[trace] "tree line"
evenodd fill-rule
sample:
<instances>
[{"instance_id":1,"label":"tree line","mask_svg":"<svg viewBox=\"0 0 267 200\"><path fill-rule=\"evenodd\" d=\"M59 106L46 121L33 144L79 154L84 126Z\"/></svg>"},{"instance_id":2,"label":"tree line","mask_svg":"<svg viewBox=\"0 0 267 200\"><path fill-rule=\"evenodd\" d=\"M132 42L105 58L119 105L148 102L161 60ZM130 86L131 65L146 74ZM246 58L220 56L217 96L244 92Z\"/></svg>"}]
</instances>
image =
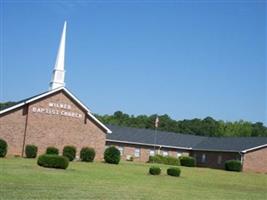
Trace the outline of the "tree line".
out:
<instances>
[{"instance_id":1,"label":"tree line","mask_svg":"<svg viewBox=\"0 0 267 200\"><path fill-rule=\"evenodd\" d=\"M158 116L159 122L158 130L172 132L187 134L197 135L202 136L215 136L219 137L226 136L236 136L240 137L259 136L263 136L267 137L267 128L262 122L258 122L254 123L242 120L231 122L230 121L216 120L211 117L207 117L203 119L194 118L194 119L175 120L166 114ZM150 115L139 115L135 116L126 114L121 111L117 111L110 115L103 115L95 114L98 119L105 124L116 125L130 127L150 129L155 129L155 120L157 116L156 114ZM3 103L0 103L0 110L2 110L16 104L16 102L7 102Z\"/></svg>"},{"instance_id":2,"label":"tree line","mask_svg":"<svg viewBox=\"0 0 267 200\"><path fill-rule=\"evenodd\" d=\"M175 120L166 114L162 115L159 115L159 121L158 130L180 133L187 134L197 135L202 136L215 136L219 137L226 136L226 137L231 136L243 137L256 136L267 136L267 129L262 122L258 122L254 123L246 121L241 120L233 122L226 121L220 120L216 120L211 117L207 117L203 119L194 118L194 119ZM117 110L114 114L110 115L96 115L99 120L106 124L116 125L123 126L139 128L151 129L155 129L155 120L157 116L156 114L150 115L140 115L136 116L127 114Z\"/></svg>"}]
</instances>

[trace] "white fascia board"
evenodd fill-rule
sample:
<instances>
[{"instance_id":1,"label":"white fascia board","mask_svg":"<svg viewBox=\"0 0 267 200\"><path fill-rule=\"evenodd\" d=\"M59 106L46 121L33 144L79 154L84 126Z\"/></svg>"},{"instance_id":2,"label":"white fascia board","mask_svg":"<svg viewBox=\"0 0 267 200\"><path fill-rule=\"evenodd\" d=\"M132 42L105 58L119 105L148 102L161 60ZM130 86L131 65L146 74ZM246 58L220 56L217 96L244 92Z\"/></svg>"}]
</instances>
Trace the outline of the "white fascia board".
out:
<instances>
[{"instance_id":1,"label":"white fascia board","mask_svg":"<svg viewBox=\"0 0 267 200\"><path fill-rule=\"evenodd\" d=\"M192 150L192 148L185 147L171 146L166 145L152 144L144 143L134 142L124 141L118 140L106 139L106 141L111 142L115 142L129 144L134 144L148 146L157 146L161 148L161 147L170 148L179 149L188 150Z\"/></svg>"},{"instance_id":2,"label":"white fascia board","mask_svg":"<svg viewBox=\"0 0 267 200\"><path fill-rule=\"evenodd\" d=\"M13 106L8 108L1 111L0 110L0 114L2 114L9 111L17 108L29 103L44 97L54 93L58 91L63 89L65 91L76 100L77 100L77 99L73 97L73 95L63 87L58 87L60 88L57 88L53 90L49 91L38 96L32 98L28 100ZM79 100L78 103L80 103ZM87 111L89 110L87 109L86 109Z\"/></svg>"},{"instance_id":3,"label":"white fascia board","mask_svg":"<svg viewBox=\"0 0 267 200\"><path fill-rule=\"evenodd\" d=\"M249 151L255 150L260 148L267 147L267 144L265 144L263 145L257 146L252 148L243 150L242 153L247 153Z\"/></svg>"},{"instance_id":4,"label":"white fascia board","mask_svg":"<svg viewBox=\"0 0 267 200\"><path fill-rule=\"evenodd\" d=\"M107 133L111 134L113 132L108 128L95 117L92 113L88 112L88 115L94 120L103 128L107 131Z\"/></svg>"},{"instance_id":5,"label":"white fascia board","mask_svg":"<svg viewBox=\"0 0 267 200\"><path fill-rule=\"evenodd\" d=\"M193 148L190 150L195 151L203 151L218 152L228 152L237 153L241 151L236 150L223 150L209 149L197 149Z\"/></svg>"},{"instance_id":6,"label":"white fascia board","mask_svg":"<svg viewBox=\"0 0 267 200\"><path fill-rule=\"evenodd\" d=\"M113 132L109 129L103 124L94 116L92 115L90 110L78 99L68 90L64 87L60 87L53 90L49 91L45 93L30 99L26 101L8 108L1 111L0 110L0 114L2 114L9 111L22 106L26 104L30 103L44 97L59 91L62 90L63 90L77 102L81 107L87 111L88 115L102 127L108 132L106 133L111 133Z\"/></svg>"},{"instance_id":7,"label":"white fascia board","mask_svg":"<svg viewBox=\"0 0 267 200\"><path fill-rule=\"evenodd\" d=\"M111 133L113 132L109 129L102 123L91 113L90 109L86 106L77 98L67 89L65 88L62 89L69 95L81 106L86 110L88 115L95 121L103 128L108 132L106 133Z\"/></svg>"},{"instance_id":8,"label":"white fascia board","mask_svg":"<svg viewBox=\"0 0 267 200\"><path fill-rule=\"evenodd\" d=\"M59 88L52 90L40 95L30 99L26 101L25 100L25 104L27 104L37 100L44 97L54 93L62 89L63 89L63 87L59 87Z\"/></svg>"},{"instance_id":9,"label":"white fascia board","mask_svg":"<svg viewBox=\"0 0 267 200\"><path fill-rule=\"evenodd\" d=\"M1 111L0 110L0 114L2 114L9 111L20 107L26 104L27 103L23 102L21 103L20 103L5 109Z\"/></svg>"},{"instance_id":10,"label":"white fascia board","mask_svg":"<svg viewBox=\"0 0 267 200\"><path fill-rule=\"evenodd\" d=\"M64 87L63 90L69 95L82 107L88 112L92 112L87 108L89 107L86 106L78 99L67 89Z\"/></svg>"}]
</instances>

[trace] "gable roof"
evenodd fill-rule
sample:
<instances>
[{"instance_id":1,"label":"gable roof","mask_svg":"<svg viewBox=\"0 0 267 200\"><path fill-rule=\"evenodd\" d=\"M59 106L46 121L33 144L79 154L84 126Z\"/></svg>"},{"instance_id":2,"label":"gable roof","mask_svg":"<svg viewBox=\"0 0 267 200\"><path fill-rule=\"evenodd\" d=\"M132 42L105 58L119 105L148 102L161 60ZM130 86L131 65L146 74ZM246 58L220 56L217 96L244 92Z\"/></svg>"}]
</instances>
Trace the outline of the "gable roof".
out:
<instances>
[{"instance_id":1,"label":"gable roof","mask_svg":"<svg viewBox=\"0 0 267 200\"><path fill-rule=\"evenodd\" d=\"M62 91L66 92L75 102L85 110L90 118L91 118L107 132L105 133L111 133L112 131L108 128L96 118L86 106L76 97L67 89L64 87L59 87L59 88L42 93L38 95L33 96L20 101L16 104L10 107L0 111L0 115L1 115L8 112L20 107L45 97L57 92Z\"/></svg>"},{"instance_id":2,"label":"gable roof","mask_svg":"<svg viewBox=\"0 0 267 200\"><path fill-rule=\"evenodd\" d=\"M180 149L196 150L211 151L234 152L240 152L245 153L249 151L267 146L267 137L208 137L185 134L182 134L170 132L160 131L155 132L155 130L147 129L124 127L113 125L107 125L112 130L112 134L107 136L107 141L111 141L123 143L134 144L138 144L150 146L154 146L168 147Z\"/></svg>"}]
</instances>

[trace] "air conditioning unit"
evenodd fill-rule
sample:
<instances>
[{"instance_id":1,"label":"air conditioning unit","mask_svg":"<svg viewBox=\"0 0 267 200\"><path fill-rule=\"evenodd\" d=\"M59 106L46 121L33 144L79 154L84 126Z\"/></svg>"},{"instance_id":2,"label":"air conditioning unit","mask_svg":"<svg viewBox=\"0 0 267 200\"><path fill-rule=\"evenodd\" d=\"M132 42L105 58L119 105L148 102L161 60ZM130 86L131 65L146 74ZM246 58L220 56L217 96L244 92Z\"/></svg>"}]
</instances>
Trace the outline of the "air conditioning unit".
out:
<instances>
[{"instance_id":1,"label":"air conditioning unit","mask_svg":"<svg viewBox=\"0 0 267 200\"><path fill-rule=\"evenodd\" d=\"M131 155L126 155L126 160L129 161L133 161L133 156Z\"/></svg>"}]
</instances>

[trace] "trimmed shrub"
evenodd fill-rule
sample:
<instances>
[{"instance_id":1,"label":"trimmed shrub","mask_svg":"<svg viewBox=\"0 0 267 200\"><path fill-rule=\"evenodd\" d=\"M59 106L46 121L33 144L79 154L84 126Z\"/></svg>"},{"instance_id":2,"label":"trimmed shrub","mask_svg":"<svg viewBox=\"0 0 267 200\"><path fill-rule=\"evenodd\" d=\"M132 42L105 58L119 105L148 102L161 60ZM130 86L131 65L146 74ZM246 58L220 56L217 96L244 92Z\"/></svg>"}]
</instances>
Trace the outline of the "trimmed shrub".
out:
<instances>
[{"instance_id":1,"label":"trimmed shrub","mask_svg":"<svg viewBox=\"0 0 267 200\"><path fill-rule=\"evenodd\" d=\"M46 152L46 154L50 154L57 155L59 154L59 150L55 147L47 147Z\"/></svg>"},{"instance_id":2,"label":"trimmed shrub","mask_svg":"<svg viewBox=\"0 0 267 200\"><path fill-rule=\"evenodd\" d=\"M29 158L36 158L38 149L38 147L34 145L26 145L25 152L26 157Z\"/></svg>"},{"instance_id":3,"label":"trimmed shrub","mask_svg":"<svg viewBox=\"0 0 267 200\"><path fill-rule=\"evenodd\" d=\"M225 162L225 170L230 171L234 171L238 172L242 171L242 163L238 160L229 160Z\"/></svg>"},{"instance_id":4,"label":"trimmed shrub","mask_svg":"<svg viewBox=\"0 0 267 200\"><path fill-rule=\"evenodd\" d=\"M181 159L180 160L181 166L194 167L196 166L196 161L194 157L187 156L183 156L179 158Z\"/></svg>"},{"instance_id":5,"label":"trimmed shrub","mask_svg":"<svg viewBox=\"0 0 267 200\"><path fill-rule=\"evenodd\" d=\"M149 174L154 175L160 175L161 171L161 168L156 166L153 166L149 168Z\"/></svg>"},{"instance_id":6,"label":"trimmed shrub","mask_svg":"<svg viewBox=\"0 0 267 200\"><path fill-rule=\"evenodd\" d=\"M179 177L181 173L181 172L180 168L176 167L172 167L167 169L167 174L171 176L174 176Z\"/></svg>"},{"instance_id":7,"label":"trimmed shrub","mask_svg":"<svg viewBox=\"0 0 267 200\"><path fill-rule=\"evenodd\" d=\"M8 146L5 140L1 139L0 140L0 157L5 157L7 153L7 150Z\"/></svg>"},{"instance_id":8,"label":"trimmed shrub","mask_svg":"<svg viewBox=\"0 0 267 200\"><path fill-rule=\"evenodd\" d=\"M61 156L53 154L42 154L44 155L40 155L38 158L37 164L40 166L48 168L52 168L65 169L68 167L69 163L69 161L67 157L63 156Z\"/></svg>"},{"instance_id":9,"label":"trimmed shrub","mask_svg":"<svg viewBox=\"0 0 267 200\"><path fill-rule=\"evenodd\" d=\"M116 147L112 146L110 147L109 147L105 150L104 154L104 158L105 162L112 164L119 164L121 156L120 157L120 152Z\"/></svg>"},{"instance_id":10,"label":"trimmed shrub","mask_svg":"<svg viewBox=\"0 0 267 200\"><path fill-rule=\"evenodd\" d=\"M161 155L157 155L153 156L149 156L149 161L147 162L152 163L158 163L170 165L174 165L179 166L180 164L180 160L177 158L170 156L165 156L165 157Z\"/></svg>"},{"instance_id":11,"label":"trimmed shrub","mask_svg":"<svg viewBox=\"0 0 267 200\"><path fill-rule=\"evenodd\" d=\"M72 146L65 146L63 149L63 156L67 157L69 160L69 161L73 161L75 159L76 155L76 147Z\"/></svg>"},{"instance_id":12,"label":"trimmed shrub","mask_svg":"<svg viewBox=\"0 0 267 200\"><path fill-rule=\"evenodd\" d=\"M80 152L80 157L81 161L88 162L93 162L93 161L95 157L95 150L93 148L87 147L83 147Z\"/></svg>"}]
</instances>

